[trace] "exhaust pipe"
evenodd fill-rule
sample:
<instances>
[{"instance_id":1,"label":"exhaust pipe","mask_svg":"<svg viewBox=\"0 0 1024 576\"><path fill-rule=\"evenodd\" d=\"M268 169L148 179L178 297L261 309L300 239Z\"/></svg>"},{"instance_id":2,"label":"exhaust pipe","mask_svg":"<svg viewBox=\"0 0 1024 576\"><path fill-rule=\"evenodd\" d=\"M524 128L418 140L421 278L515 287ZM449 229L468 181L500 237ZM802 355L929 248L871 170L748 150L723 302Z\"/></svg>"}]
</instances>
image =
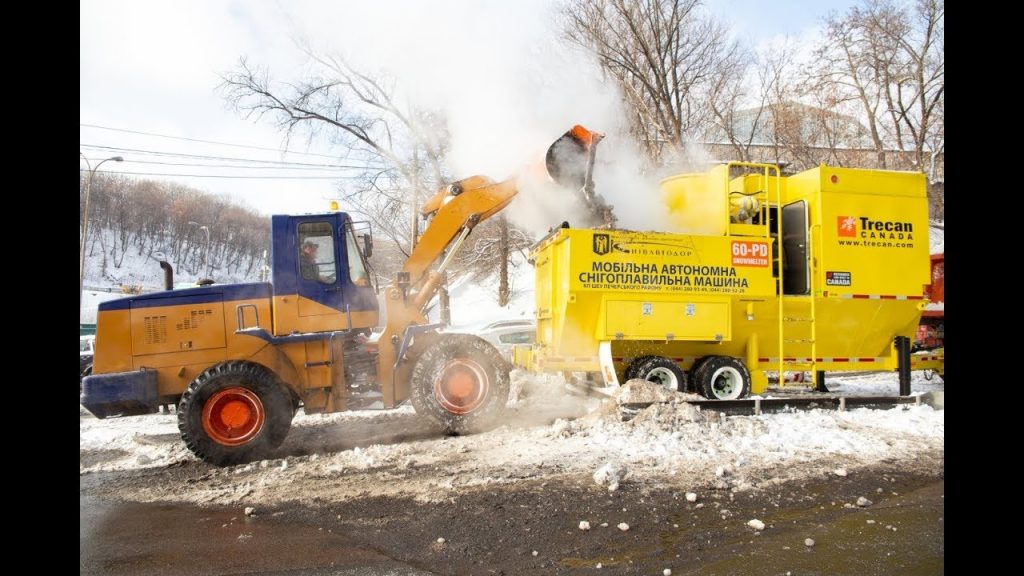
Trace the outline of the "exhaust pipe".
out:
<instances>
[{"instance_id":1,"label":"exhaust pipe","mask_svg":"<svg viewBox=\"0 0 1024 576\"><path fill-rule=\"evenodd\" d=\"M173 268L168 262L164 260L159 260L160 266L164 271L164 279L165 289L169 291L173 289Z\"/></svg>"}]
</instances>

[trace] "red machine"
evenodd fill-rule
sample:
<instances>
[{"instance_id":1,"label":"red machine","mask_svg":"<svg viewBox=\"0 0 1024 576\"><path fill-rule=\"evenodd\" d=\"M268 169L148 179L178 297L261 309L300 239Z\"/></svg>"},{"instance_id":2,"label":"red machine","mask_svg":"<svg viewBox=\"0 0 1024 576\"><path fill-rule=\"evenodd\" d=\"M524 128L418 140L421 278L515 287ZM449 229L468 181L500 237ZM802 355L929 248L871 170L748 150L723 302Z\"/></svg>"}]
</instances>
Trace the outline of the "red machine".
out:
<instances>
[{"instance_id":1,"label":"red machine","mask_svg":"<svg viewBox=\"0 0 1024 576\"><path fill-rule=\"evenodd\" d=\"M926 287L926 294L930 301L922 316L915 341L915 349L922 350L928 350L944 346L944 254L931 254L931 261L932 283Z\"/></svg>"}]
</instances>

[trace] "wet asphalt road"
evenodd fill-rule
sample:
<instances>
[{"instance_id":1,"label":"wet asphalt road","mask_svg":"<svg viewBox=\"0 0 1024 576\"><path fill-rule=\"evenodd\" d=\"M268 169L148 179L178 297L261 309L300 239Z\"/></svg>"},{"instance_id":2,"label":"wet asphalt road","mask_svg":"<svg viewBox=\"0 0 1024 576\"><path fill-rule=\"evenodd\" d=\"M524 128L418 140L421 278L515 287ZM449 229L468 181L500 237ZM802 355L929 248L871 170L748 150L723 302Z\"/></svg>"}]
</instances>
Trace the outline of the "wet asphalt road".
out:
<instances>
[{"instance_id":1,"label":"wet asphalt road","mask_svg":"<svg viewBox=\"0 0 1024 576\"><path fill-rule=\"evenodd\" d=\"M247 517L238 509L210 509L174 504L113 503L82 495L80 499L80 575L238 575L257 574L261 575L416 576L431 574L385 556L337 534L308 525L271 517Z\"/></svg>"},{"instance_id":2,"label":"wet asphalt road","mask_svg":"<svg viewBox=\"0 0 1024 576\"><path fill-rule=\"evenodd\" d=\"M80 574L145 575L267 574L402 576L432 574L655 574L670 566L674 574L785 575L898 574L928 576L944 573L944 479L894 473L891 469L883 474L795 483L733 499L724 494L708 493L703 510L681 502L673 490L626 487L612 495L588 485L529 483L503 491L483 490L457 497L444 506L378 496L309 508L296 501L246 517L240 507L208 508L185 504L107 502L88 495L89 484L102 480L99 474L80 477ZM628 520L630 532L621 532L612 526L583 533L574 526L582 516L597 521ZM844 507L863 493L876 502L868 508ZM744 520L757 516L768 525L764 532L751 531ZM869 489L877 485L887 486L885 495ZM804 546L806 536L817 540L813 547ZM446 536L446 544L436 544L438 534Z\"/></svg>"}]
</instances>

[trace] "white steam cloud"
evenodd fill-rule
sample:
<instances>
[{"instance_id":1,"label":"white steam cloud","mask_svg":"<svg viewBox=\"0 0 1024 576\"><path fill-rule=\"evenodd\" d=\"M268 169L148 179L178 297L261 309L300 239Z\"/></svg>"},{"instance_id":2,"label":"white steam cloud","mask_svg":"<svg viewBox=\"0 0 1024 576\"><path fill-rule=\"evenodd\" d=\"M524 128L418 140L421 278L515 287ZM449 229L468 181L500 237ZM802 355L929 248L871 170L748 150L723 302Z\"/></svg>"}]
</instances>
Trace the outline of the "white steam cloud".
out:
<instances>
[{"instance_id":1,"label":"white steam cloud","mask_svg":"<svg viewBox=\"0 0 1024 576\"><path fill-rule=\"evenodd\" d=\"M316 51L342 54L360 70L384 71L396 80L403 99L446 112L452 139L449 160L457 179L479 173L500 180L521 172L527 165L542 162L548 145L577 123L608 135L598 148L594 177L597 191L614 208L619 227L646 230L663 228L667 220L656 180L640 180L641 159L628 141L625 114L616 85L602 76L594 58L582 51L571 49L562 41L556 4L539 0L504 2L450 0L430 3L398 1L379 6L324 3L317 19L294 23ZM572 194L551 188L527 186L505 213L513 222L537 235L567 219L574 226L583 224L583 206Z\"/></svg>"}]
</instances>

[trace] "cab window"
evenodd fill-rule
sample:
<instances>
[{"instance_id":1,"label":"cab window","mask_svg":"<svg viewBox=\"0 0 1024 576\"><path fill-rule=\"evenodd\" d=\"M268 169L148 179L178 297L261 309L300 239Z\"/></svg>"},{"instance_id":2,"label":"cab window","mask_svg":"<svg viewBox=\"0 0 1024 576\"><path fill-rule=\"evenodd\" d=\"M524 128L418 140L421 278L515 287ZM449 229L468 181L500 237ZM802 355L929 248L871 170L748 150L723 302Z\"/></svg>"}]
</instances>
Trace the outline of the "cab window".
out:
<instances>
[{"instance_id":1,"label":"cab window","mask_svg":"<svg viewBox=\"0 0 1024 576\"><path fill-rule=\"evenodd\" d=\"M298 258L300 273L303 279L317 281L324 284L334 283L336 279L336 268L334 242L331 224L327 222L308 222L299 225L298 252Z\"/></svg>"},{"instance_id":2,"label":"cab window","mask_svg":"<svg viewBox=\"0 0 1024 576\"><path fill-rule=\"evenodd\" d=\"M354 232L351 226L347 226L345 236L349 274L352 283L357 286L370 286L369 279L364 261L356 240Z\"/></svg>"}]
</instances>

